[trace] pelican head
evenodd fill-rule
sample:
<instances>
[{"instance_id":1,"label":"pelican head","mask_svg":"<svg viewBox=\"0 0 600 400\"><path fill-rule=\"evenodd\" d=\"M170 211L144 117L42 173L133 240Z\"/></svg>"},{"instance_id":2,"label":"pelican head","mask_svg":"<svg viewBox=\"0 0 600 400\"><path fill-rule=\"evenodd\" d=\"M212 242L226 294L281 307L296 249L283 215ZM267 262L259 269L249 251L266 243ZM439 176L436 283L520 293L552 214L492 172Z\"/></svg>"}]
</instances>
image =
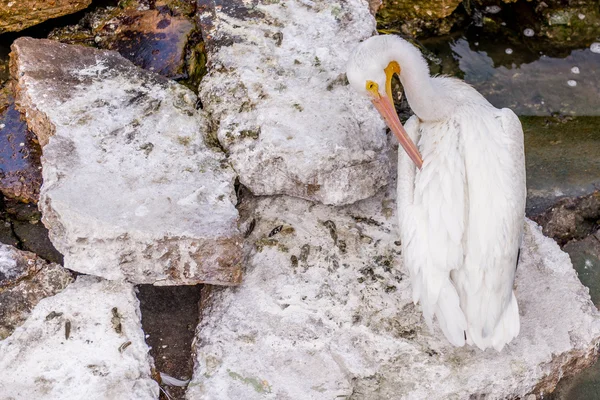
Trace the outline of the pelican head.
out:
<instances>
[{"instance_id":1,"label":"pelican head","mask_svg":"<svg viewBox=\"0 0 600 400\"><path fill-rule=\"evenodd\" d=\"M413 71L417 67L422 68L424 63L427 76L429 75L428 69L418 49L398 36L388 35L372 36L359 44L352 54L347 65L347 77L351 86L360 94L368 97L379 112L390 129L397 137L400 143L417 167L421 168L423 161L418 149L404 129L394 108L391 83L395 73L402 79L403 75L403 67Z\"/></svg>"}]
</instances>

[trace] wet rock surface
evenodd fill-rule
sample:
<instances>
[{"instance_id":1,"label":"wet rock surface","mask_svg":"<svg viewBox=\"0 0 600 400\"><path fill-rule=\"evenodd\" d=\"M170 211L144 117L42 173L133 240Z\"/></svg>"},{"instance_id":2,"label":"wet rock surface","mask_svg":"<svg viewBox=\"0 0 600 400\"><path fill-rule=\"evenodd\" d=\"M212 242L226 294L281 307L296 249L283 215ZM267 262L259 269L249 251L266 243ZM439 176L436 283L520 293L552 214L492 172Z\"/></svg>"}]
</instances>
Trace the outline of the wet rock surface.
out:
<instances>
[{"instance_id":1,"label":"wet rock surface","mask_svg":"<svg viewBox=\"0 0 600 400\"><path fill-rule=\"evenodd\" d=\"M17 105L26 115L28 125L36 134L43 148L43 186L40 201L44 224L49 228L51 241L65 257L65 267L111 279L125 279L135 283L190 284L205 282L216 284L238 284L241 278L240 247L232 172L223 155L208 148L201 133L207 130L202 114L195 110L196 99L192 92L164 78L138 68L114 52L62 44L51 41L20 38L13 46L12 74L19 79L16 86Z\"/></svg>"},{"instance_id":2,"label":"wet rock surface","mask_svg":"<svg viewBox=\"0 0 600 400\"><path fill-rule=\"evenodd\" d=\"M565 245L563 248L570 256L574 266L582 283L589 288L592 300L596 306L600 308L600 230L581 240L574 240Z\"/></svg>"},{"instance_id":3,"label":"wet rock surface","mask_svg":"<svg viewBox=\"0 0 600 400\"><path fill-rule=\"evenodd\" d=\"M0 340L7 338L10 334L28 318L33 308L44 298L57 294L73 281L72 273L64 268L57 264L49 263L32 253L21 251L9 245L0 245Z\"/></svg>"},{"instance_id":4,"label":"wet rock surface","mask_svg":"<svg viewBox=\"0 0 600 400\"><path fill-rule=\"evenodd\" d=\"M192 18L195 8L195 1L159 1L147 3L133 0L119 2L118 6L101 7L85 15L77 24L55 29L50 34L48 38L70 44L81 44L98 48L115 50L140 67L155 72L168 78L177 80L196 91L200 80L205 72L204 68L205 60L201 39L201 35Z\"/></svg>"},{"instance_id":5,"label":"wet rock surface","mask_svg":"<svg viewBox=\"0 0 600 400\"><path fill-rule=\"evenodd\" d=\"M91 4L92 0L54 0L50 1L30 0L3 0L0 4L0 33L19 31L31 26L36 25L49 19L58 17L79 11L87 7Z\"/></svg>"},{"instance_id":6,"label":"wet rock surface","mask_svg":"<svg viewBox=\"0 0 600 400\"><path fill-rule=\"evenodd\" d=\"M32 311L31 317L8 338L0 342L1 357L0 362L0 392L3 399L53 399L76 398L103 399L158 399L159 391L157 383L150 378L152 361L149 356L140 322L139 305L131 286L125 283L105 281L100 278L79 276L76 281L60 293L39 302Z\"/></svg>"},{"instance_id":7,"label":"wet rock surface","mask_svg":"<svg viewBox=\"0 0 600 400\"><path fill-rule=\"evenodd\" d=\"M195 373L187 393L187 399L239 398L250 399L302 398L327 399L338 397L370 399L393 398L438 399L477 397L494 398L522 398L529 393L549 393L562 376L578 372L593 361L600 338L600 315L592 303L587 290L578 280L568 256L532 222L528 222L515 285L521 312L521 334L502 353L450 346L438 330L432 333L426 328L418 306L412 305L409 280L400 260L401 245L397 241L393 192L340 209L317 205L297 199L282 197L250 199L243 207L244 224L255 226L248 239L248 266L243 285L234 290L214 289L206 303L197 333Z\"/></svg>"},{"instance_id":8,"label":"wet rock surface","mask_svg":"<svg viewBox=\"0 0 600 400\"><path fill-rule=\"evenodd\" d=\"M39 196L39 190L42 183L41 162L40 163L41 150L37 139L33 133L27 129L26 122L14 105L14 98L9 88L0 89L0 190L4 196L28 203L37 203Z\"/></svg>"},{"instance_id":9,"label":"wet rock surface","mask_svg":"<svg viewBox=\"0 0 600 400\"><path fill-rule=\"evenodd\" d=\"M345 62L356 43L372 34L375 24L365 1L320 1L269 2L253 6L240 2L199 2L198 15L206 46L209 66L200 88L200 98L214 125L216 138L227 152L241 183L256 194L265 195L282 193L330 204L347 204L371 196L388 181L389 161L385 152L386 142L383 122L367 100L355 95L345 80Z\"/></svg>"}]
</instances>

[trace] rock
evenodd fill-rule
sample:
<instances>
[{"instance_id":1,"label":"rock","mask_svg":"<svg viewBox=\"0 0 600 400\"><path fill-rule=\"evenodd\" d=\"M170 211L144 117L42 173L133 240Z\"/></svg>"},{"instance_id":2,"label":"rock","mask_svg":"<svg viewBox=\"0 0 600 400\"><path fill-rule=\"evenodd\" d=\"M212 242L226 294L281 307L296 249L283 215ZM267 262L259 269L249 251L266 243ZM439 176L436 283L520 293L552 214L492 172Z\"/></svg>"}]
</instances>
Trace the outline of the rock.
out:
<instances>
[{"instance_id":1,"label":"rock","mask_svg":"<svg viewBox=\"0 0 600 400\"><path fill-rule=\"evenodd\" d=\"M141 68L147 69L172 79L180 79L186 77L186 47L190 38L196 31L195 25L188 18L172 16L167 12L162 13L155 10L133 11L124 13L120 18L120 22L115 23L116 28L113 36L108 37L105 43L99 43L102 48L115 50ZM109 22L104 27L109 27L113 23Z\"/></svg>"},{"instance_id":2,"label":"rock","mask_svg":"<svg viewBox=\"0 0 600 400\"><path fill-rule=\"evenodd\" d=\"M192 92L160 76L140 69L114 52L21 37L13 45L11 70L17 79L16 104L26 115L28 125L37 135L43 151L43 186L40 197L40 207L53 244L65 257L65 267L110 279L125 279L134 283L173 284L239 284L241 277L240 242L233 184L235 175L222 154L209 148L201 135L208 130L203 114L195 110L196 98Z\"/></svg>"},{"instance_id":3,"label":"rock","mask_svg":"<svg viewBox=\"0 0 600 400\"><path fill-rule=\"evenodd\" d=\"M82 276L60 293L39 302L26 322L16 330L14 334L0 343L0 371L0 391L2 399L64 399L68 398L105 399L158 399L159 393L158 385L151 377L152 363L141 327L138 303L131 285L121 282L111 282L95 277Z\"/></svg>"},{"instance_id":4,"label":"rock","mask_svg":"<svg viewBox=\"0 0 600 400\"><path fill-rule=\"evenodd\" d=\"M72 273L59 265L46 262L35 254L18 250L11 246L0 244L0 340L4 339L26 320L32 310L42 299L57 294L73 281Z\"/></svg>"},{"instance_id":5,"label":"rock","mask_svg":"<svg viewBox=\"0 0 600 400\"><path fill-rule=\"evenodd\" d=\"M461 3L461 0L448 0L444 1L434 0L383 0L382 5L379 9L377 16L379 27L384 30L398 30L406 35L415 36L421 35L425 33L437 35L448 34L458 19L458 16L452 14Z\"/></svg>"},{"instance_id":6,"label":"rock","mask_svg":"<svg viewBox=\"0 0 600 400\"><path fill-rule=\"evenodd\" d=\"M205 58L200 34L189 14L194 12L194 3L187 0L178 0L174 1L156 1L151 10L136 1L122 2L120 7L101 7L85 15L77 24L54 29L47 38L70 44L81 44L93 47L116 50L123 56L142 68L158 73L171 79L176 79L196 91L205 69Z\"/></svg>"},{"instance_id":7,"label":"rock","mask_svg":"<svg viewBox=\"0 0 600 400\"><path fill-rule=\"evenodd\" d=\"M346 85L345 63L356 44L373 33L376 25L366 3L360 0L342 1L312 1L273 2L252 7L241 2L198 1L199 22L204 36L209 64L209 73L203 78L199 93L203 106L210 116L220 143L226 150L242 184L249 188L254 194L267 195L282 193L330 204L348 204L370 196L387 183L389 170L383 122L368 100L359 96Z\"/></svg>"},{"instance_id":8,"label":"rock","mask_svg":"<svg viewBox=\"0 0 600 400\"><path fill-rule=\"evenodd\" d=\"M27 129L26 123L14 106L14 99L8 87L0 90L0 190L4 196L28 203L37 203L42 182L41 163L40 164L41 149L34 134Z\"/></svg>"},{"instance_id":9,"label":"rock","mask_svg":"<svg viewBox=\"0 0 600 400\"><path fill-rule=\"evenodd\" d=\"M30 0L5 0L0 3L0 33L20 31L28 27L38 24L47 20L76 12L86 8L91 4L92 0L54 0L50 1Z\"/></svg>"},{"instance_id":10,"label":"rock","mask_svg":"<svg viewBox=\"0 0 600 400\"><path fill-rule=\"evenodd\" d=\"M562 375L574 374L594 361L600 339L600 314L591 302L587 289L579 282L567 255L551 239L544 237L536 224L528 220L515 286L522 317L520 336L499 353L491 349L485 352L473 347L455 348L448 344L438 327L432 334L426 327L419 307L412 304L409 278L400 258L401 247L396 232L395 201L392 188L389 193L342 208L334 208L285 197L259 198L248 202L242 214L248 223L255 220L254 229L248 240L248 265L243 284L237 289L214 289L204 301L201 321L197 331L195 372L187 393L187 400L224 398L239 399L330 399L334 398L389 399L452 399L481 398L492 399L521 398L530 393L550 393Z\"/></svg>"},{"instance_id":11,"label":"rock","mask_svg":"<svg viewBox=\"0 0 600 400\"><path fill-rule=\"evenodd\" d=\"M551 237L557 241L561 246L572 240L580 240L595 232L597 228L600 217L600 191L596 191L589 195L576 198L569 198L563 199L557 203L551 208L540 214L535 216L535 220L543 227L543 233L547 236Z\"/></svg>"}]
</instances>

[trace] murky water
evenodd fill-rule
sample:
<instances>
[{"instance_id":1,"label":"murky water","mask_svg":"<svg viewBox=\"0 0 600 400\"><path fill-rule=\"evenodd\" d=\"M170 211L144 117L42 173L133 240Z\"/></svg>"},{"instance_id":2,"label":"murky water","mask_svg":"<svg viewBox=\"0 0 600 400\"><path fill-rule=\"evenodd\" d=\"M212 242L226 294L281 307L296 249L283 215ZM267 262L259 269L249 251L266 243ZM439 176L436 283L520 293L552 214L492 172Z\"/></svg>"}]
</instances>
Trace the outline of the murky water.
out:
<instances>
[{"instance_id":1,"label":"murky water","mask_svg":"<svg viewBox=\"0 0 600 400\"><path fill-rule=\"evenodd\" d=\"M523 125L525 137L528 189L527 214L534 215L546 209L562 197L580 196L600 189L600 54L591 51L589 42L579 49L558 49L523 34L519 42L513 37L486 34L483 29L472 27L465 31L445 37L421 40L433 73L443 74L460 77L477 89L496 107L509 107L519 115ZM585 241L568 243L565 249L569 254L582 282L589 288L592 300L600 307L600 237L590 236ZM561 381L556 391L545 399L562 400L600 400L600 361L597 364L575 377Z\"/></svg>"}]
</instances>

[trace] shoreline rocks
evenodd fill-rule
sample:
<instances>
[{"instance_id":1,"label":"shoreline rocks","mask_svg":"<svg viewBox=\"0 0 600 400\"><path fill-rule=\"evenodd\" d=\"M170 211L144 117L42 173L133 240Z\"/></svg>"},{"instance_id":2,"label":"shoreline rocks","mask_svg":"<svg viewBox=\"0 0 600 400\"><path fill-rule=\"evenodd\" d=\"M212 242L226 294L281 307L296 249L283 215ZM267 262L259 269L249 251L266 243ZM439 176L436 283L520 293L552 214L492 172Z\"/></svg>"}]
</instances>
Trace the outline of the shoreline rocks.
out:
<instances>
[{"instance_id":1,"label":"shoreline rocks","mask_svg":"<svg viewBox=\"0 0 600 400\"><path fill-rule=\"evenodd\" d=\"M191 91L158 75L140 69L114 52L21 37L13 45L11 71L16 80L16 105L25 115L29 127L35 132L42 147L43 184L39 204L53 244L64 255L66 268L114 280L126 280L133 283L172 284L189 284L204 283L234 285L241 281L241 236L237 227L237 212L235 208L234 173L222 154L209 148L206 143L208 127L202 113L195 110L196 98Z\"/></svg>"}]
</instances>

